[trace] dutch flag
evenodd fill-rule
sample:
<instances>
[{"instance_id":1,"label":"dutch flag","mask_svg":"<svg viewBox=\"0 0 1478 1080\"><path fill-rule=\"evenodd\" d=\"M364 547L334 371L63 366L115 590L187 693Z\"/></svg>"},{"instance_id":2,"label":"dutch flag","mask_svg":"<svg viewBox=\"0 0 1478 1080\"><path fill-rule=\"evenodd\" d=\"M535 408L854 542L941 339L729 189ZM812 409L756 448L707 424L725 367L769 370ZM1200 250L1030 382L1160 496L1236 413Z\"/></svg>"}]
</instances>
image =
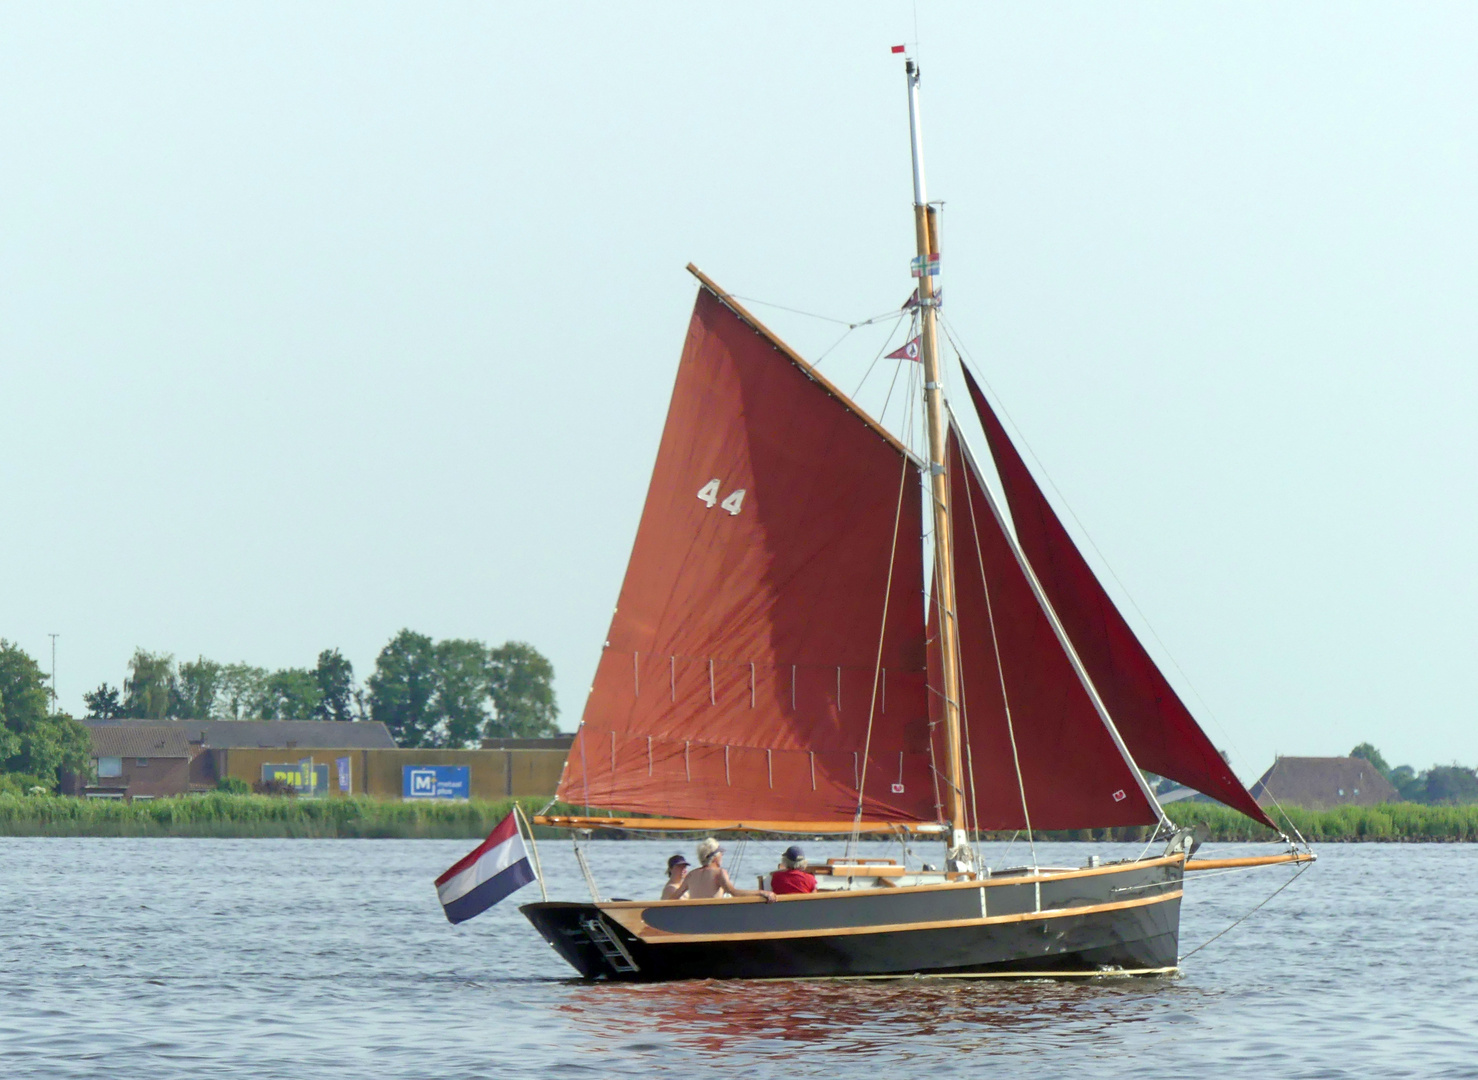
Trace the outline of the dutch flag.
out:
<instances>
[{"instance_id":1,"label":"dutch flag","mask_svg":"<svg viewBox=\"0 0 1478 1080\"><path fill-rule=\"evenodd\" d=\"M514 817L511 813L494 828L485 841L437 878L435 884L447 918L454 925L479 914L508 895L536 879Z\"/></svg>"}]
</instances>

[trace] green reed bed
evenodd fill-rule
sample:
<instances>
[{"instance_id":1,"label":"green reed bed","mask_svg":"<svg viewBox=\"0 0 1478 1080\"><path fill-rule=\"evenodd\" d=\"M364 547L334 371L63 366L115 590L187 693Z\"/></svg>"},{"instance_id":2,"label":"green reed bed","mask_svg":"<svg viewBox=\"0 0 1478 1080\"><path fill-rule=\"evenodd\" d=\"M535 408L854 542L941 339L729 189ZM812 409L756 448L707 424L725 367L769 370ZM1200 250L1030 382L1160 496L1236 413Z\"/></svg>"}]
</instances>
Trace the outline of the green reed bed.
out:
<instances>
[{"instance_id":1,"label":"green reed bed","mask_svg":"<svg viewBox=\"0 0 1478 1080\"><path fill-rule=\"evenodd\" d=\"M476 800L465 802L406 802L357 797L318 800L214 793L200 795L129 802L49 796L0 796L0 836L121 836L363 838L471 838L485 836L511 809L515 800ZM548 799L517 799L530 815L540 810Z\"/></svg>"},{"instance_id":2,"label":"green reed bed","mask_svg":"<svg viewBox=\"0 0 1478 1080\"><path fill-rule=\"evenodd\" d=\"M1304 838L1312 842L1355 842L1359 841L1410 842L1478 842L1478 805L1451 806L1400 803L1371 806L1345 806L1319 812L1297 808L1273 809L1269 814L1282 825L1289 821ZM1273 833L1238 813L1218 804L1182 802L1168 805L1165 811L1177 824L1204 828L1212 841L1253 841L1273 839Z\"/></svg>"},{"instance_id":3,"label":"green reed bed","mask_svg":"<svg viewBox=\"0 0 1478 1080\"><path fill-rule=\"evenodd\" d=\"M515 800L475 800L461 803L407 802L359 797L317 800L215 793L128 803L54 796L0 795L0 836L146 836L357 838L477 838L483 836L509 812ZM1402 803L1317 811L1288 808L1287 815L1300 833L1311 842L1383 841L1388 842L1478 841L1478 805L1442 806ZM1217 804L1182 802L1169 805L1166 811L1176 824L1201 827L1211 841L1266 841L1274 834L1239 814ZM1147 828L1039 833L1040 840L1143 840ZM545 807L546 798L517 799L530 815ZM578 813L582 808L554 806L552 813ZM994 839L1009 839L1006 833L988 835Z\"/></svg>"}]
</instances>

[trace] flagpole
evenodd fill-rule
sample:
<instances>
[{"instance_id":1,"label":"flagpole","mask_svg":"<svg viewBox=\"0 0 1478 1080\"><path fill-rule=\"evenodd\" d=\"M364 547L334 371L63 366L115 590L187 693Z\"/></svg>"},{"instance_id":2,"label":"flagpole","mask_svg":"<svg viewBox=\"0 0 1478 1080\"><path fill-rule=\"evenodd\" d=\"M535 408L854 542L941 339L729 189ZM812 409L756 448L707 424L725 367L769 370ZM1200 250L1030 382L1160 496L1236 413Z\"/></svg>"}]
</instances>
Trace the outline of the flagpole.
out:
<instances>
[{"instance_id":1,"label":"flagpole","mask_svg":"<svg viewBox=\"0 0 1478 1080\"><path fill-rule=\"evenodd\" d=\"M946 455L947 412L943 395L937 331L937 295L933 281L938 272L937 211L927 201L919 101L919 68L912 58L905 59L908 88L917 253L914 269L918 280L918 306L921 317L921 356L924 378L924 397L929 443L929 479L932 498L942 686L945 728L947 785L945 810L951 826L949 861L954 870L974 869L966 828L966 809L962 753L958 638L949 480Z\"/></svg>"},{"instance_id":2,"label":"flagpole","mask_svg":"<svg viewBox=\"0 0 1478 1080\"><path fill-rule=\"evenodd\" d=\"M514 810L516 821L520 828L527 836L533 858L534 869L541 893L541 899L547 902L548 896L536 841L534 837L532 825L523 811L521 805L515 801Z\"/></svg>"}]
</instances>

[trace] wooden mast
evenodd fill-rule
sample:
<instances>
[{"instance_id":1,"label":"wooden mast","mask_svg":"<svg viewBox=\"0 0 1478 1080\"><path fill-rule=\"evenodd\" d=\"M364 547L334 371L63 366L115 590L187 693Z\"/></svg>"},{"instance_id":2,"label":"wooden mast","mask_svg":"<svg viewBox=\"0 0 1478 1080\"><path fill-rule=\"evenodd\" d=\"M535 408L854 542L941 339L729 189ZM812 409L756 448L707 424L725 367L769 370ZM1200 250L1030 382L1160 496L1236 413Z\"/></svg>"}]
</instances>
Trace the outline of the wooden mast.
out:
<instances>
[{"instance_id":1,"label":"wooden mast","mask_svg":"<svg viewBox=\"0 0 1478 1080\"><path fill-rule=\"evenodd\" d=\"M918 280L918 306L921 317L921 356L924 380L924 398L929 442L928 465L933 511L936 591L939 620L937 631L940 650L946 750L946 775L945 814L951 826L949 857L955 869L967 869L972 861L966 829L966 807L961 728L958 628L947 463L948 414L942 392L937 323L937 294L934 281L938 271L937 210L928 204L925 182L919 102L919 71L914 59L905 60L908 85L917 257L914 270Z\"/></svg>"}]
</instances>

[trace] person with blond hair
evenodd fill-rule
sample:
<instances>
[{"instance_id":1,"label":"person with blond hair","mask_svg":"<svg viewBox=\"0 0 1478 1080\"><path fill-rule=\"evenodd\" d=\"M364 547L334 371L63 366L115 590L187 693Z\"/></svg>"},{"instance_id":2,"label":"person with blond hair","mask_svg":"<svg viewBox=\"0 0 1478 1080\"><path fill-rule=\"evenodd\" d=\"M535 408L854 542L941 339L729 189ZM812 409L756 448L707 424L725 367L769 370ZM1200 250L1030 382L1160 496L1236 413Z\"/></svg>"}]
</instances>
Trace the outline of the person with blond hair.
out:
<instances>
[{"instance_id":1,"label":"person with blond hair","mask_svg":"<svg viewBox=\"0 0 1478 1080\"><path fill-rule=\"evenodd\" d=\"M698 845L697 854L700 864L699 868L688 873L674 898L703 899L731 896L737 897L756 896L762 897L768 902L775 901L775 893L764 890L738 888L732 881L722 866L723 849L717 840L711 837L705 839Z\"/></svg>"}]
</instances>

